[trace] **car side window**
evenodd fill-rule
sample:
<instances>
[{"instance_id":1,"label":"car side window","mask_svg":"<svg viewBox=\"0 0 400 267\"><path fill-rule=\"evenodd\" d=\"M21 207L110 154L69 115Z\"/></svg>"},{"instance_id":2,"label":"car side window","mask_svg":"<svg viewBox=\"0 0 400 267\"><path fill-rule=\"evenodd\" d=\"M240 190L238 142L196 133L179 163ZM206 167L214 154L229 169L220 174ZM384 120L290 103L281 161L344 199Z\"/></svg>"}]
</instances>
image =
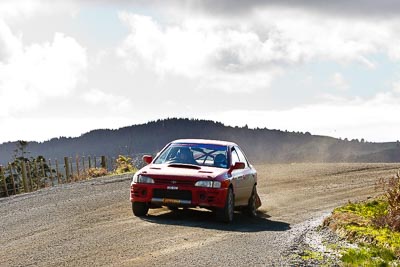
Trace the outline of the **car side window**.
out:
<instances>
[{"instance_id":1,"label":"car side window","mask_svg":"<svg viewBox=\"0 0 400 267\"><path fill-rule=\"evenodd\" d=\"M233 147L231 155L232 157L232 164L233 166L236 162L240 162L240 161L239 157L235 149Z\"/></svg>"},{"instance_id":2,"label":"car side window","mask_svg":"<svg viewBox=\"0 0 400 267\"><path fill-rule=\"evenodd\" d=\"M245 157L243 152L241 151L239 147L235 147L235 151L236 151L240 162L246 163L245 164L246 169L248 167L248 163L246 157Z\"/></svg>"}]
</instances>

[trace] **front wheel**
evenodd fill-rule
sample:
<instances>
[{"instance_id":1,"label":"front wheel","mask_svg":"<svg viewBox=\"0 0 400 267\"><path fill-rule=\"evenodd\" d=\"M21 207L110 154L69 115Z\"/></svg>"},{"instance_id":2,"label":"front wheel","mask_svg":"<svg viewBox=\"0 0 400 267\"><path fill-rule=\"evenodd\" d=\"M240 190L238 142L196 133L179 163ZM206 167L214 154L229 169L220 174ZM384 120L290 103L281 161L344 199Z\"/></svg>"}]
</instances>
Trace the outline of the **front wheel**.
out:
<instances>
[{"instance_id":1,"label":"front wheel","mask_svg":"<svg viewBox=\"0 0 400 267\"><path fill-rule=\"evenodd\" d=\"M217 210L217 219L224 222L229 223L233 221L234 211L234 196L232 188L229 188L228 191L224 208Z\"/></svg>"},{"instance_id":2,"label":"front wheel","mask_svg":"<svg viewBox=\"0 0 400 267\"><path fill-rule=\"evenodd\" d=\"M149 208L147 204L148 203L140 202L133 202L132 204L132 208L134 215L138 217L142 217L146 215L148 212Z\"/></svg>"}]
</instances>

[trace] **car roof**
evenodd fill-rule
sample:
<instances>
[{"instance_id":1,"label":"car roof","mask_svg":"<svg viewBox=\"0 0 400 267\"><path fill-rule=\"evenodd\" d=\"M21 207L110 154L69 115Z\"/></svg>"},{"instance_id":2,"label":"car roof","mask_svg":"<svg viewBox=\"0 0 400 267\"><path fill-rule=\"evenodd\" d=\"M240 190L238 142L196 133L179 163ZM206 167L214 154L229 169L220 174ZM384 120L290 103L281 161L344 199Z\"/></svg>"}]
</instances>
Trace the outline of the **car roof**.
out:
<instances>
[{"instance_id":1,"label":"car roof","mask_svg":"<svg viewBox=\"0 0 400 267\"><path fill-rule=\"evenodd\" d=\"M172 143L184 143L203 144L211 144L215 145L232 146L236 146L238 145L232 142L218 140L202 139L179 139L171 142Z\"/></svg>"}]
</instances>

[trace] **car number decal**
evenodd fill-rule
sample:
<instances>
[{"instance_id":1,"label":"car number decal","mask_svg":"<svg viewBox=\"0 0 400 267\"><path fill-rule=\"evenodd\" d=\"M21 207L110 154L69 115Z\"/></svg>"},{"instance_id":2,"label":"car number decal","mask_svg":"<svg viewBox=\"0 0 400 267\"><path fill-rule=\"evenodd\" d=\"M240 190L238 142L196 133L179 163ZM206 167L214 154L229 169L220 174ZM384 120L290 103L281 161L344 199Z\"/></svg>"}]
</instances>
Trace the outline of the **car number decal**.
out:
<instances>
[{"instance_id":1,"label":"car number decal","mask_svg":"<svg viewBox=\"0 0 400 267\"><path fill-rule=\"evenodd\" d=\"M167 186L167 189L170 190L178 190L178 187L176 186Z\"/></svg>"}]
</instances>

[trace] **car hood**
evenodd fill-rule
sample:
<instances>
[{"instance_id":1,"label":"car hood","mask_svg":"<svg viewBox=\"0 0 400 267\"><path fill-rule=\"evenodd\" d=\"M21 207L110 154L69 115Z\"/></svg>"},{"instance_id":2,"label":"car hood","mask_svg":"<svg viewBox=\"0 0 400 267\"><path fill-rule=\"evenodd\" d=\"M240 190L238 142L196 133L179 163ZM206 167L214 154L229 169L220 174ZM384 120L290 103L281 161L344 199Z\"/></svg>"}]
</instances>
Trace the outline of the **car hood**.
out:
<instances>
[{"instance_id":1,"label":"car hood","mask_svg":"<svg viewBox=\"0 0 400 267\"><path fill-rule=\"evenodd\" d=\"M229 170L227 169L213 167L201 166L188 165L180 164L151 164L141 169L138 173L139 174L147 175L151 177L176 177L189 178L191 177L196 178L213 179L227 172Z\"/></svg>"}]
</instances>

